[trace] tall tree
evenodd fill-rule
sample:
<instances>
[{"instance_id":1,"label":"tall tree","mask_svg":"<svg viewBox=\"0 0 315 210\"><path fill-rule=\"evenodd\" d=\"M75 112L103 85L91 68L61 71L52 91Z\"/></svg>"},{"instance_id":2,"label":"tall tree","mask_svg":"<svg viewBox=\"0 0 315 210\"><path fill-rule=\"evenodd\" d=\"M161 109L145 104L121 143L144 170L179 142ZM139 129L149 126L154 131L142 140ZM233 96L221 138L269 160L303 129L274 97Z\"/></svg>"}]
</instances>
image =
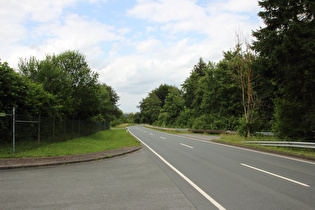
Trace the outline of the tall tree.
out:
<instances>
[{"instance_id":1,"label":"tall tree","mask_svg":"<svg viewBox=\"0 0 315 210\"><path fill-rule=\"evenodd\" d=\"M263 11L259 12L259 16L263 19L266 26L252 33L258 39L253 44L253 48L258 52L265 66L264 70L266 75L270 77L271 84L275 86L276 92L274 96L275 106L275 128L279 135L285 137L312 137L312 132L315 128L315 105L314 101L315 97L314 93L315 85L315 58L315 22L314 18L315 14L315 2L310 0L284 0L282 1L269 0L259 1L259 5L263 8Z\"/></svg>"},{"instance_id":2,"label":"tall tree","mask_svg":"<svg viewBox=\"0 0 315 210\"><path fill-rule=\"evenodd\" d=\"M200 97L199 100L196 100L196 98L195 98L198 85L198 82L201 77L205 76L206 63L204 62L202 58L200 58L198 64L194 66L189 77L184 81L184 84L182 84L182 87L184 94L183 96L185 100L185 105L187 108L191 108L195 106L196 105L200 104Z\"/></svg>"},{"instance_id":3,"label":"tall tree","mask_svg":"<svg viewBox=\"0 0 315 210\"><path fill-rule=\"evenodd\" d=\"M27 78L22 76L16 72L5 62L4 63L0 62L0 72L1 70L0 79L0 111L7 111L13 107L13 106L18 108L20 113L24 113L37 114L41 111L51 112L54 105L55 97L44 90L42 85L37 83L33 82Z\"/></svg>"},{"instance_id":4,"label":"tall tree","mask_svg":"<svg viewBox=\"0 0 315 210\"><path fill-rule=\"evenodd\" d=\"M160 112L161 108L161 102L157 95L155 93L151 92L150 92L146 98L142 99L142 100L139 105L140 111L141 111L142 119L141 121L144 123L148 123L151 124L156 121L158 120L158 116Z\"/></svg>"},{"instance_id":5,"label":"tall tree","mask_svg":"<svg viewBox=\"0 0 315 210\"><path fill-rule=\"evenodd\" d=\"M47 55L45 60L39 61L32 57L28 60L20 60L19 67L21 73L35 82L43 84L45 90L55 95L59 105L59 111L67 116L79 116L83 119L93 116L97 110L95 105L96 105L98 101L97 96L98 86L98 74L92 71L85 60L85 56L76 51L66 51L58 55Z\"/></svg>"},{"instance_id":6,"label":"tall tree","mask_svg":"<svg viewBox=\"0 0 315 210\"><path fill-rule=\"evenodd\" d=\"M244 52L242 49L242 45L238 37L238 43L236 44L233 61L230 66L230 73L233 78L238 84L241 90L242 96L242 101L244 113L245 121L247 129L247 133L246 137L250 135L252 131L251 132L252 125L256 119L254 119L255 110L257 105L257 100L254 88L257 77L255 76L253 71L252 64L255 59L255 55L249 50L249 46L246 42L246 49ZM230 53L232 52L227 52Z\"/></svg>"},{"instance_id":7,"label":"tall tree","mask_svg":"<svg viewBox=\"0 0 315 210\"><path fill-rule=\"evenodd\" d=\"M162 125L168 125L173 126L177 118L180 114L181 111L183 111L184 105L184 101L183 99L181 90L175 87L172 87L169 92L165 99L165 103L162 110L160 111L159 118L159 124Z\"/></svg>"},{"instance_id":8,"label":"tall tree","mask_svg":"<svg viewBox=\"0 0 315 210\"><path fill-rule=\"evenodd\" d=\"M158 97L161 102L160 104L161 108L165 105L165 100L170 91L174 88L173 86L165 84L161 84L158 88L155 89L151 92L153 93Z\"/></svg>"}]
</instances>

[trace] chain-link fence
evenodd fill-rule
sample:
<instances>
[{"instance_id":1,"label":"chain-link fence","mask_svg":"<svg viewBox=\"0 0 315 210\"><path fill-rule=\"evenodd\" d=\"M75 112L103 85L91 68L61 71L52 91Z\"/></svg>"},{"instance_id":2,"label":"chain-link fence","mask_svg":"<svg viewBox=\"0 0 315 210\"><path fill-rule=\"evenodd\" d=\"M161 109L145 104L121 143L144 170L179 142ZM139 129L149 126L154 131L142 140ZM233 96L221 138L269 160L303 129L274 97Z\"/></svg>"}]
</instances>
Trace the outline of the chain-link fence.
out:
<instances>
[{"instance_id":1,"label":"chain-link fence","mask_svg":"<svg viewBox=\"0 0 315 210\"><path fill-rule=\"evenodd\" d=\"M0 117L0 146L3 148L9 147L7 146L12 144L14 138L15 144L15 150L18 152L57 142L64 141L84 136L88 136L102 130L106 130L110 129L110 123L105 123L86 120L81 120L76 118L72 118L62 119L56 117L38 116L15 114L15 124L12 113L5 116ZM7 152L0 149L0 152ZM15 130L15 135L13 131L13 130Z\"/></svg>"}]
</instances>

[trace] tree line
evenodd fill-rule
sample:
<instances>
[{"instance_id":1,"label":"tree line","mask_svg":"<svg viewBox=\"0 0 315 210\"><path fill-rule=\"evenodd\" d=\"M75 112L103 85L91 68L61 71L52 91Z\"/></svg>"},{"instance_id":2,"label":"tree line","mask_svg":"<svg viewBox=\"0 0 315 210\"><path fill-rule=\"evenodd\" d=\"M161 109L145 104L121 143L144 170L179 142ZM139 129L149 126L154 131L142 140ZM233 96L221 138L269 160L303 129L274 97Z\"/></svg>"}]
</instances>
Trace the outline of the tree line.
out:
<instances>
[{"instance_id":1,"label":"tree line","mask_svg":"<svg viewBox=\"0 0 315 210\"><path fill-rule=\"evenodd\" d=\"M77 51L66 51L57 55L46 55L45 59L39 60L34 57L27 59L20 59L18 72L14 71L6 62L0 62L0 67L1 71L0 78L0 111L10 113L10 108L17 107L17 113L27 115L34 115L40 113L44 116L53 116L59 118L72 118L84 120L91 120L105 122L110 122L122 116L122 112L117 105L119 97L113 88L104 83L100 83L98 79L99 75L91 70L86 61L85 56Z\"/></svg>"},{"instance_id":2,"label":"tree line","mask_svg":"<svg viewBox=\"0 0 315 210\"><path fill-rule=\"evenodd\" d=\"M263 19L265 26L253 32L254 42L250 43L242 43L240 38L234 48L223 53L223 59L216 63L210 61L206 62L201 58L193 68L189 76L179 88L171 85L162 84L149 93L147 97L141 100L139 104L140 112L132 115L134 122L154 124L160 126L205 129L238 130L240 134L247 136L256 131L274 131L280 138L314 139L315 119L314 91L315 87L314 75L315 69L315 28L314 21L315 5L314 1L304 0L293 0L279 1L265 0L258 3L263 9L258 15Z\"/></svg>"}]
</instances>

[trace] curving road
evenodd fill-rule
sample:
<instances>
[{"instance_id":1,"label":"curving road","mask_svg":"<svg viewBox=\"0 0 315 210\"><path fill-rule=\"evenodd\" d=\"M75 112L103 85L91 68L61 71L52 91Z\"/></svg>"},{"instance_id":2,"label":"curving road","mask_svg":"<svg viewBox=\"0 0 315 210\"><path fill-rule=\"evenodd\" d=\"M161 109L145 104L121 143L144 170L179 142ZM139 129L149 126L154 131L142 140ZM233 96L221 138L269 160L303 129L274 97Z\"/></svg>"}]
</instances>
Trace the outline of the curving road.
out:
<instances>
[{"instance_id":1,"label":"curving road","mask_svg":"<svg viewBox=\"0 0 315 210\"><path fill-rule=\"evenodd\" d=\"M0 170L0 209L139 209L315 209L315 163L242 149L204 141L195 140L181 136L168 134L145 128L141 126L134 126L129 128L130 132L143 143L143 149L125 156L85 163L60 166L11 170Z\"/></svg>"},{"instance_id":2,"label":"curving road","mask_svg":"<svg viewBox=\"0 0 315 210\"><path fill-rule=\"evenodd\" d=\"M298 209L315 209L315 163L311 162L254 151L209 142L190 139L186 137L168 134L139 126L129 127L130 132L144 144L156 159L163 169L172 179L197 209Z\"/></svg>"}]
</instances>

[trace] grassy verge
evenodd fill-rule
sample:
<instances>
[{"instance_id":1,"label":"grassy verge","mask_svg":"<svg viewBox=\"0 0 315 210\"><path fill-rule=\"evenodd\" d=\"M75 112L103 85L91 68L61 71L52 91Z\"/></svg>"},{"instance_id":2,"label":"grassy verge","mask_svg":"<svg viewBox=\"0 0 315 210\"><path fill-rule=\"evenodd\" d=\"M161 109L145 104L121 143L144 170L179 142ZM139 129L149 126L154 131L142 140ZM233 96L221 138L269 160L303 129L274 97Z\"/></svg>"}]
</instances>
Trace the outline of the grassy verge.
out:
<instances>
[{"instance_id":1,"label":"grassy verge","mask_svg":"<svg viewBox=\"0 0 315 210\"><path fill-rule=\"evenodd\" d=\"M138 124L124 123L122 124L121 124L113 128L125 128L131 126L136 125Z\"/></svg>"},{"instance_id":2,"label":"grassy verge","mask_svg":"<svg viewBox=\"0 0 315 210\"><path fill-rule=\"evenodd\" d=\"M116 129L118 130L111 130L101 131L90 136L78 138L71 140L49 144L44 145L39 148L31 149L22 152L18 152L14 155L12 155L12 145L1 145L0 154L0 158L25 157L39 157L60 156L78 154L91 153L109 150L116 149L121 147L132 146L136 146L141 144L128 133L124 130Z\"/></svg>"},{"instance_id":3,"label":"grassy verge","mask_svg":"<svg viewBox=\"0 0 315 210\"><path fill-rule=\"evenodd\" d=\"M256 149L265 151L270 152L282 154L286 155L290 155L298 157L306 158L315 160L315 150L313 149L296 148L284 147L263 146L259 145L244 143L244 141L281 141L281 139L278 139L274 137L266 137L268 136L262 137L251 137L244 139L246 138L236 135L232 135L222 134L220 140L215 140L215 142L230 144L243 147Z\"/></svg>"},{"instance_id":4,"label":"grassy verge","mask_svg":"<svg viewBox=\"0 0 315 210\"><path fill-rule=\"evenodd\" d=\"M281 139L277 139L276 137L265 136L261 137L251 137L247 138L236 135L220 134L222 135L218 135L222 138L218 140L212 140L215 142L228 144L236 146L244 147L246 148L259 150L286 155L289 155L304 158L315 160L315 150L311 149L296 148L282 147L261 146L259 145L244 143L244 141L281 141ZM173 134L198 134L198 133L189 132L175 131L169 131L150 128L151 129L157 130L168 133ZM213 135L211 134L201 134L199 133L199 135ZM214 135L218 136L217 134Z\"/></svg>"}]
</instances>

